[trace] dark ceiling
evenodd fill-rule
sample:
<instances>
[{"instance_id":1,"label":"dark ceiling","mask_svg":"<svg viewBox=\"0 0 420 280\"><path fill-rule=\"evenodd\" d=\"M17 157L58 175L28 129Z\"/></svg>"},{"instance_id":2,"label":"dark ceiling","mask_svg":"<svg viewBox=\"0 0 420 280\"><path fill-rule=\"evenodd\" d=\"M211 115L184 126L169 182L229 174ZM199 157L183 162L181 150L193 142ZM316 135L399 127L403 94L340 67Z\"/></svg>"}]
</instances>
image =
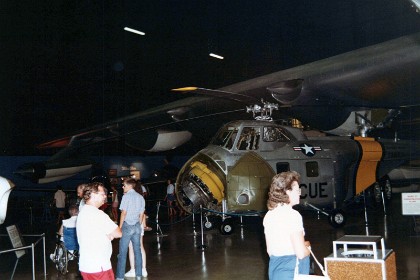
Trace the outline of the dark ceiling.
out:
<instances>
[{"instance_id":1,"label":"dark ceiling","mask_svg":"<svg viewBox=\"0 0 420 280\"><path fill-rule=\"evenodd\" d=\"M58 0L36 1L15 1L5 0L0 4L1 18L0 30L1 76L1 120L0 155L26 155L41 154L35 148L36 144L115 118L178 98L170 89L185 86L216 88L269 73L420 31L420 15L404 0L358 0L338 1L334 0L312 1L291 0L283 1L184 0L126 1L66 1ZM126 26L144 31L147 35L141 36L122 30ZM207 56L211 51L224 56L225 60L218 60Z\"/></svg>"}]
</instances>

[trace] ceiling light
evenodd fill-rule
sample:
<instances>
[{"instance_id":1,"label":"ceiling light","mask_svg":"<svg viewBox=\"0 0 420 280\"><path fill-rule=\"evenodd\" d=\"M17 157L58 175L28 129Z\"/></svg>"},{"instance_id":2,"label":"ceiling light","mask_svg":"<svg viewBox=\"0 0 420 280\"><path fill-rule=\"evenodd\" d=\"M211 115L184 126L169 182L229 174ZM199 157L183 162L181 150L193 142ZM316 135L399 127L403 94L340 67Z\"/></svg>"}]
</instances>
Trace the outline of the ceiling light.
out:
<instances>
[{"instance_id":1,"label":"ceiling light","mask_svg":"<svg viewBox=\"0 0 420 280\"><path fill-rule=\"evenodd\" d=\"M209 56L219 59L224 59L224 57L213 53L210 53Z\"/></svg>"},{"instance_id":2,"label":"ceiling light","mask_svg":"<svg viewBox=\"0 0 420 280\"><path fill-rule=\"evenodd\" d=\"M130 32L141 35L145 35L145 33L141 31L136 30L128 27L124 27L124 30Z\"/></svg>"}]
</instances>

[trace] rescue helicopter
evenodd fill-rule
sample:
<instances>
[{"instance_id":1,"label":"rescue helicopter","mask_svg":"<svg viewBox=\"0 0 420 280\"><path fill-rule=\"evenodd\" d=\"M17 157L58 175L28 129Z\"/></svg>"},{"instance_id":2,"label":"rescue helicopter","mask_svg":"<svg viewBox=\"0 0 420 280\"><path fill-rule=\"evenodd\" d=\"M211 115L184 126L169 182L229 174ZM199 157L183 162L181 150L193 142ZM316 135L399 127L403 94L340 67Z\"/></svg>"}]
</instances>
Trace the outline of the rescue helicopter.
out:
<instances>
[{"instance_id":1,"label":"rescue helicopter","mask_svg":"<svg viewBox=\"0 0 420 280\"><path fill-rule=\"evenodd\" d=\"M176 192L180 205L188 212L198 211L201 207L211 211L205 213L210 215L218 213L222 220L220 231L224 234L231 234L234 228L230 214L256 214L267 210L266 205L269 187L273 176L278 173L293 170L301 174L301 204L315 209L328 216L330 224L336 228L345 225L346 217L342 208L345 202L363 191L398 166L420 148L410 141L395 141L391 139L376 139L368 137L316 136L309 136L300 128L276 124L266 113L278 107L274 104L265 103L264 116L256 120L232 121L221 128L207 147L195 154L182 168L177 176ZM209 229L213 227L212 219L206 219L204 226ZM331 208L328 213L320 208Z\"/></svg>"}]
</instances>

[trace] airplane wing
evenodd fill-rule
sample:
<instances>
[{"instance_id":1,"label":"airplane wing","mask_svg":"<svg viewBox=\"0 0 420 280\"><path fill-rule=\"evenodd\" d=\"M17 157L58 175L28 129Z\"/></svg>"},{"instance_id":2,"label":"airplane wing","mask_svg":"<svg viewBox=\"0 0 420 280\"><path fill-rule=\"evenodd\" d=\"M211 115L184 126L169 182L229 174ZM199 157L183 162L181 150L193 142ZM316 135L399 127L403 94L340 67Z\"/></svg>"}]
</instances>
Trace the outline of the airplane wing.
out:
<instances>
[{"instance_id":1,"label":"airplane wing","mask_svg":"<svg viewBox=\"0 0 420 280\"><path fill-rule=\"evenodd\" d=\"M387 113L381 125L385 125L394 121L401 125L401 132L405 132L408 127L419 124L420 88L420 33L419 33L346 53L311 63L232 85L220 89L221 91L234 92L266 99L268 95L281 104L290 106L289 114L310 126L325 131L336 129L345 122L352 112L383 108ZM356 133L349 130L347 134Z\"/></svg>"},{"instance_id":2,"label":"airplane wing","mask_svg":"<svg viewBox=\"0 0 420 280\"><path fill-rule=\"evenodd\" d=\"M39 145L38 148L65 148L51 159L53 160L63 159L77 153L84 148L89 148L100 143L119 140L129 146L143 151L154 152L171 150L191 140L192 136L202 140L202 147L223 123L236 119L246 119L251 117L245 110L246 106L253 105L261 101L279 104L279 110L274 110L272 116L275 121L289 117L299 119L304 125L338 135L363 135L369 133L381 136L412 138L419 136L420 110L420 41L420 33L418 33L314 62L231 85L215 90L194 87L179 89L175 92L188 93L188 97L150 109L55 140Z\"/></svg>"},{"instance_id":3,"label":"airplane wing","mask_svg":"<svg viewBox=\"0 0 420 280\"><path fill-rule=\"evenodd\" d=\"M170 150L175 148L190 140L191 136L190 129L201 132L201 134L207 135L208 128L203 132L203 125L197 125L205 119L211 119L212 123L206 123L205 127L211 127L211 134L215 133L214 126L218 127L225 122L238 117L246 118L245 109L245 105L235 101L217 100L203 96L193 96L187 98L166 104L153 108L104 124L80 131L72 135L64 137L38 145L39 149L72 147L79 149L92 146L99 143L104 142L122 141L127 145L142 151L151 152L156 152ZM168 139L162 139L166 135ZM161 140L165 142L159 142Z\"/></svg>"},{"instance_id":4,"label":"airplane wing","mask_svg":"<svg viewBox=\"0 0 420 280\"><path fill-rule=\"evenodd\" d=\"M253 105L262 99L271 102L276 102L283 106L277 118L287 115L298 119L311 127L326 131L335 129L344 123L352 112L374 109L398 110L387 117L394 118L406 126L419 123L418 115L413 118L420 104L420 34L402 37L391 41L349 52L322 60L224 87L218 90L213 90L198 88L185 88L177 91L188 91L197 95L157 107L105 124L80 132L68 137L41 144L38 148L55 147L82 144L115 139L125 136L127 143L145 150L153 149L150 142L142 144L130 135L153 131L180 131L194 127L191 123L202 122L203 117L215 120L214 116L224 115L218 125L224 121L247 116L242 114L246 105ZM168 144L163 150L174 147ZM200 131L202 125L198 125Z\"/></svg>"}]
</instances>

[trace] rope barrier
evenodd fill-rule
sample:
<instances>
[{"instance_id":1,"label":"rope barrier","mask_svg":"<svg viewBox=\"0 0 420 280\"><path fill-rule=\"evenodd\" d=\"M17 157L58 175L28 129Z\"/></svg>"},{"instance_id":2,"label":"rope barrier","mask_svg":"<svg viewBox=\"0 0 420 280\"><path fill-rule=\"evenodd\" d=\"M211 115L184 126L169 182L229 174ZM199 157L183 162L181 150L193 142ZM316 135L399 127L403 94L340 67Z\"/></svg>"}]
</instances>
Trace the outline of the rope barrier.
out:
<instances>
[{"instance_id":1,"label":"rope barrier","mask_svg":"<svg viewBox=\"0 0 420 280\"><path fill-rule=\"evenodd\" d=\"M247 213L234 213L220 212L215 210L204 208L202 209L205 210L205 211L215 213L219 215L236 216L240 217L245 216L261 216L259 215L264 214L268 211L255 211Z\"/></svg>"},{"instance_id":2,"label":"rope barrier","mask_svg":"<svg viewBox=\"0 0 420 280\"><path fill-rule=\"evenodd\" d=\"M191 214L184 217L178 220L172 222L172 221L168 223L160 223L159 219L158 218L159 213L157 213L157 219L153 222L150 218L148 222L151 224L157 225L168 226L178 224L185 221L189 219L195 214L200 214L203 212L207 212L222 216L226 216L239 217L242 219L242 217L247 216L251 216L249 217L256 216L260 216L266 213L268 211L255 211L247 213L230 213L217 211L212 209L204 208L200 205L200 209L196 211L192 211ZM164 201L158 201L155 208L158 212L160 207L161 208L165 208L169 209L171 207L175 207L173 206L168 206L160 203Z\"/></svg>"},{"instance_id":3,"label":"rope barrier","mask_svg":"<svg viewBox=\"0 0 420 280\"><path fill-rule=\"evenodd\" d=\"M152 221L148 221L148 223L153 224L157 224L161 225L166 226L177 224L182 222L190 218L191 217L193 216L191 215L189 215L187 216L182 219L169 223L163 223Z\"/></svg>"}]
</instances>

